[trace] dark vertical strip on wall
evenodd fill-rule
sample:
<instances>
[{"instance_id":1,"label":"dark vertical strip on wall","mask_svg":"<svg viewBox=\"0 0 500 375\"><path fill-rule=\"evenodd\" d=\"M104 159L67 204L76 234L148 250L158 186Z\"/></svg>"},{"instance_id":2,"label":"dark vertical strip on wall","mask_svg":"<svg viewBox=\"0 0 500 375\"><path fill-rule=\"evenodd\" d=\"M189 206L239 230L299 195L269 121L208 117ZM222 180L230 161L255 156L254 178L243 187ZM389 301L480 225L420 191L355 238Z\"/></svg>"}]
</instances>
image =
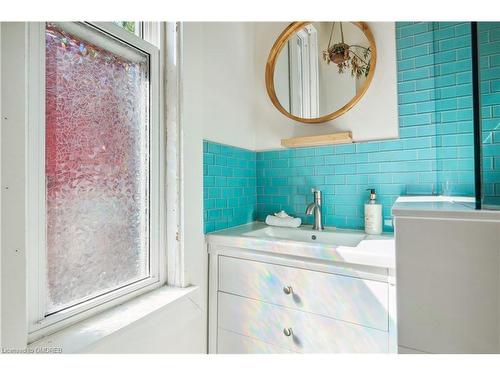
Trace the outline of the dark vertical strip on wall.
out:
<instances>
[{"instance_id":1,"label":"dark vertical strip on wall","mask_svg":"<svg viewBox=\"0 0 500 375\"><path fill-rule=\"evenodd\" d=\"M473 120L474 142L474 171L475 187L476 209L481 209L481 198L482 194L481 183L481 147L482 137L480 116L481 116L480 94L479 63L478 35L477 26L477 22L471 22L471 29L472 77L473 111Z\"/></svg>"}]
</instances>

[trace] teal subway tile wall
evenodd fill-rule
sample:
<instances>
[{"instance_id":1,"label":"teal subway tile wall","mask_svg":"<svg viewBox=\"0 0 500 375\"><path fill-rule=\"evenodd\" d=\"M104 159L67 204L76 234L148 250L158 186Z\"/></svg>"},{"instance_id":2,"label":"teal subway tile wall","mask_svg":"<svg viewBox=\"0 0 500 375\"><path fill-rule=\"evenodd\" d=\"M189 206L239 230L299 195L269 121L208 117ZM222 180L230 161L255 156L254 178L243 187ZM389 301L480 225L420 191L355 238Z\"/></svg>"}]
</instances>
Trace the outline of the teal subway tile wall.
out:
<instances>
[{"instance_id":1,"label":"teal subway tile wall","mask_svg":"<svg viewBox=\"0 0 500 375\"><path fill-rule=\"evenodd\" d=\"M366 189L374 187L383 206L384 230L392 231L391 206L399 195L414 194L474 195L473 145L470 23L419 22L415 23L398 23L396 27L400 139L343 145L257 153L257 218L263 220L267 214L283 209L301 218L308 224L313 219L304 215L305 206L312 200L311 187L316 187L324 192L324 215L326 225L344 228L364 228L364 202L368 196Z\"/></svg>"},{"instance_id":2,"label":"teal subway tile wall","mask_svg":"<svg viewBox=\"0 0 500 375\"><path fill-rule=\"evenodd\" d=\"M243 149L207 141L203 141L203 169L204 177L203 181L204 191L204 229L206 233L248 223L255 220L256 196L256 156L255 152Z\"/></svg>"},{"instance_id":3,"label":"teal subway tile wall","mask_svg":"<svg viewBox=\"0 0 500 375\"><path fill-rule=\"evenodd\" d=\"M481 94L480 101L482 112L481 116L482 120L482 161L483 203L486 206L500 206L500 22L479 22L478 28L480 67Z\"/></svg>"},{"instance_id":4,"label":"teal subway tile wall","mask_svg":"<svg viewBox=\"0 0 500 375\"><path fill-rule=\"evenodd\" d=\"M392 231L391 206L399 195L422 194L474 195L473 146L470 23L434 22L401 22L396 24L399 118L400 138L393 140L297 149L283 149L256 153L256 218L263 221L267 215L283 209L293 215L301 217L305 223L311 223L312 218L304 215L306 205L312 200L311 188L316 187L324 192L324 218L327 226L362 229L364 225L364 203L368 196L366 189L374 187L383 206L384 231ZM205 227L207 232L217 228L214 224ZM205 215L207 215L207 202L209 198L205 197Z\"/></svg>"}]
</instances>

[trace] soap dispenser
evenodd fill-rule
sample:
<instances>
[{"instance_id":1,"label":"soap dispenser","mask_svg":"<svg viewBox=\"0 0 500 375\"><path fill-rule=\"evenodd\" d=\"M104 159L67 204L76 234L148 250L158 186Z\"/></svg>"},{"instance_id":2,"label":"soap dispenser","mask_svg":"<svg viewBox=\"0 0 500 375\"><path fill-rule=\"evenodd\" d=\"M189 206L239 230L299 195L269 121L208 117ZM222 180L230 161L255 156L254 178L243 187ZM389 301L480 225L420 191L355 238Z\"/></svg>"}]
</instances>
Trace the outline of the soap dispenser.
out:
<instances>
[{"instance_id":1,"label":"soap dispenser","mask_svg":"<svg viewBox=\"0 0 500 375\"><path fill-rule=\"evenodd\" d=\"M368 234L381 234L382 230L382 206L376 199L376 193L375 189L367 189L370 193L370 198L365 204L364 208L365 214L365 232Z\"/></svg>"}]
</instances>

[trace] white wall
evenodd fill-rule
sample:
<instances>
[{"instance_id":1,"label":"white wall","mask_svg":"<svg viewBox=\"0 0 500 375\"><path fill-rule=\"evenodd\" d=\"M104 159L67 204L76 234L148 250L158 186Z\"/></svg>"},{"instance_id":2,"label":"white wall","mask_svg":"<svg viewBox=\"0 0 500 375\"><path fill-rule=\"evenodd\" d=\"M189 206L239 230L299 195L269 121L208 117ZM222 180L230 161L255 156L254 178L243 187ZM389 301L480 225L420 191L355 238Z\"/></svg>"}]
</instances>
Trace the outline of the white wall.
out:
<instances>
[{"instance_id":1,"label":"white wall","mask_svg":"<svg viewBox=\"0 0 500 375\"><path fill-rule=\"evenodd\" d=\"M233 23L215 22L195 23L184 23L184 28L186 32L184 43L186 54L185 62L186 66L184 76L186 85L191 85L197 91L198 101L185 105L190 117L198 116L203 132L203 138L213 141L249 149L255 149L255 138L256 134L254 113L255 81L253 47L254 40L253 35L254 23ZM196 38L189 35L195 29L197 34Z\"/></svg>"},{"instance_id":2,"label":"white wall","mask_svg":"<svg viewBox=\"0 0 500 375\"><path fill-rule=\"evenodd\" d=\"M2 49L1 24L0 25L0 86L2 81ZM2 224L1 226L2 218L0 213L0 273L2 268L2 257L1 253L2 245L1 246L2 240ZM0 276L0 316L2 309L2 281ZM1 125L2 111L2 91L0 87L0 123ZM0 317L0 348L2 345L2 320ZM2 156L1 135L1 127L0 129L0 167L1 165ZM2 188L3 190L2 184L1 171L0 173L0 192ZM1 213L2 201L2 197L0 193L0 211Z\"/></svg>"},{"instance_id":3,"label":"white wall","mask_svg":"<svg viewBox=\"0 0 500 375\"><path fill-rule=\"evenodd\" d=\"M193 60L185 60L192 72L196 71L196 75L185 74L185 79L190 80L193 76L193 87L197 84L197 102L186 109L190 116L197 116L203 129L203 138L222 143L254 150L260 150L280 148L281 139L295 136L325 134L338 131L351 130L355 141L397 138L398 134L395 26L393 22L368 22L375 39L377 50L377 64L374 78L368 90L360 101L347 113L332 121L322 124L305 124L293 121L280 113L272 104L267 94L265 83L265 67L269 52L276 39L289 22L219 23L184 23L185 30L197 28L197 39L185 40L185 51L193 55Z\"/></svg>"},{"instance_id":4,"label":"white wall","mask_svg":"<svg viewBox=\"0 0 500 375\"><path fill-rule=\"evenodd\" d=\"M2 72L1 95L2 102L1 127L1 178L2 182L1 191L2 208L1 217L2 231L1 254L1 303L2 347L21 348L25 344L27 335L26 276L25 219L25 204L24 200L25 176L25 119L24 103L26 91L24 65L24 42L26 37L24 23L8 23L1 23Z\"/></svg>"},{"instance_id":5,"label":"white wall","mask_svg":"<svg viewBox=\"0 0 500 375\"><path fill-rule=\"evenodd\" d=\"M204 31L199 24L184 24L182 28L183 39L182 60L182 112L181 116L182 154L183 163L182 170L183 187L182 192L184 231L181 235L184 248L184 265L187 284L200 286L194 299L199 311L197 324L190 328L193 336L197 338L191 345L206 353L207 349L208 258L203 232L203 132L204 114L200 109L205 103L201 87L203 69L200 69L200 45Z\"/></svg>"},{"instance_id":6,"label":"white wall","mask_svg":"<svg viewBox=\"0 0 500 375\"><path fill-rule=\"evenodd\" d=\"M304 124L296 122L279 113L272 104L266 92L264 72L268 54L276 38L288 23L272 23L258 23L255 27L255 63L254 67L256 96L254 109L256 129L256 149L260 150L280 148L281 139L295 136L325 134L338 131L351 130L355 141L398 138L397 94L396 52L395 41L395 24L391 22L368 22L375 39L377 50L377 63L374 78L368 90L360 101L350 111L334 120L323 124Z\"/></svg>"}]
</instances>

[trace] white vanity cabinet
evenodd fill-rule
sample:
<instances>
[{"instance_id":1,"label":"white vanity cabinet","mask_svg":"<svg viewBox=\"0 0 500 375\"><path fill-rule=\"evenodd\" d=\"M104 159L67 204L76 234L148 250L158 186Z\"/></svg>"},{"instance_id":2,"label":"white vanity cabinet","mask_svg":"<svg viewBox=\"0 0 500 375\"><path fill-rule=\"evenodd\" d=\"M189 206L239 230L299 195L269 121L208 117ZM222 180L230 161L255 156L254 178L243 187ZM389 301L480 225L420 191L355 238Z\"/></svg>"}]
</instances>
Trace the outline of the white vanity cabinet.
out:
<instances>
[{"instance_id":1,"label":"white vanity cabinet","mask_svg":"<svg viewBox=\"0 0 500 375\"><path fill-rule=\"evenodd\" d=\"M308 253L295 250L296 255L282 253L279 248L287 245L286 241L252 240L231 236L231 230L208 235L207 240L210 258L209 319L209 353L380 353L395 352L397 347L395 340L395 291L393 268L354 264L325 259L328 252L317 258Z\"/></svg>"}]
</instances>

